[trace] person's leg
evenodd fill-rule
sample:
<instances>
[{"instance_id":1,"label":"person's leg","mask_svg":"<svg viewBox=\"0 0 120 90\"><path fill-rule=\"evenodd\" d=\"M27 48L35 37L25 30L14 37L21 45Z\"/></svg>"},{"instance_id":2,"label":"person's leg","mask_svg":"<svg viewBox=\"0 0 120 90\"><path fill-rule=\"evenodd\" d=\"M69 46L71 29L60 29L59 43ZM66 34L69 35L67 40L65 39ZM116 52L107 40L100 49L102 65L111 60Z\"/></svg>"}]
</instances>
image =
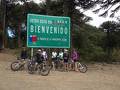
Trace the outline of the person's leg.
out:
<instances>
[{"instance_id":1,"label":"person's leg","mask_svg":"<svg viewBox=\"0 0 120 90\"><path fill-rule=\"evenodd\" d=\"M61 60L60 65L60 69L64 70L64 60Z\"/></svg>"},{"instance_id":2,"label":"person's leg","mask_svg":"<svg viewBox=\"0 0 120 90\"><path fill-rule=\"evenodd\" d=\"M52 62L53 70L55 70L55 62L54 58L52 58Z\"/></svg>"},{"instance_id":3,"label":"person's leg","mask_svg":"<svg viewBox=\"0 0 120 90\"><path fill-rule=\"evenodd\" d=\"M66 64L66 71L68 71L68 61Z\"/></svg>"},{"instance_id":4,"label":"person's leg","mask_svg":"<svg viewBox=\"0 0 120 90\"><path fill-rule=\"evenodd\" d=\"M68 62L66 58L64 62L65 62L65 71L67 71L68 67Z\"/></svg>"},{"instance_id":5,"label":"person's leg","mask_svg":"<svg viewBox=\"0 0 120 90\"><path fill-rule=\"evenodd\" d=\"M58 63L60 61L56 60L56 68L57 70L59 66Z\"/></svg>"},{"instance_id":6,"label":"person's leg","mask_svg":"<svg viewBox=\"0 0 120 90\"><path fill-rule=\"evenodd\" d=\"M62 62L61 64L61 60L58 60L58 67L59 71L61 67Z\"/></svg>"},{"instance_id":7,"label":"person's leg","mask_svg":"<svg viewBox=\"0 0 120 90\"><path fill-rule=\"evenodd\" d=\"M68 62L68 70L70 71L72 67L70 62L69 64Z\"/></svg>"},{"instance_id":8,"label":"person's leg","mask_svg":"<svg viewBox=\"0 0 120 90\"><path fill-rule=\"evenodd\" d=\"M73 63L73 71L75 71L75 60Z\"/></svg>"},{"instance_id":9,"label":"person's leg","mask_svg":"<svg viewBox=\"0 0 120 90\"><path fill-rule=\"evenodd\" d=\"M64 69L66 72L67 66L66 59L64 59Z\"/></svg>"},{"instance_id":10,"label":"person's leg","mask_svg":"<svg viewBox=\"0 0 120 90\"><path fill-rule=\"evenodd\" d=\"M77 61L75 61L75 71L78 71L77 65Z\"/></svg>"},{"instance_id":11,"label":"person's leg","mask_svg":"<svg viewBox=\"0 0 120 90\"><path fill-rule=\"evenodd\" d=\"M53 70L55 70L55 65L53 60L52 62Z\"/></svg>"},{"instance_id":12,"label":"person's leg","mask_svg":"<svg viewBox=\"0 0 120 90\"><path fill-rule=\"evenodd\" d=\"M64 71L66 71L66 63L64 61Z\"/></svg>"},{"instance_id":13,"label":"person's leg","mask_svg":"<svg viewBox=\"0 0 120 90\"><path fill-rule=\"evenodd\" d=\"M73 70L74 68L74 64L73 66L74 63L72 59L71 59L69 64L70 68L69 66L70 70Z\"/></svg>"}]
</instances>

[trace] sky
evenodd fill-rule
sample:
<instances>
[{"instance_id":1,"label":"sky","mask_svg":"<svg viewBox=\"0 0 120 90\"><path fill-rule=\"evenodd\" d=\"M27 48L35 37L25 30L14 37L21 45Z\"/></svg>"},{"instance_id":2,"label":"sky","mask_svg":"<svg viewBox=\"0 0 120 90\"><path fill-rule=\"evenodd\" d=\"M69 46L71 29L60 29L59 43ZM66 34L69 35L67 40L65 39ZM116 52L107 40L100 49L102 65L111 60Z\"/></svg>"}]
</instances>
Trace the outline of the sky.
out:
<instances>
[{"instance_id":1,"label":"sky","mask_svg":"<svg viewBox=\"0 0 120 90\"><path fill-rule=\"evenodd\" d=\"M90 10L87 11L83 13L86 15L92 17L93 20L92 20L88 23L93 26L99 27L103 22L108 21L116 21L116 18L110 18L109 16L105 17L99 17L99 14L95 14ZM119 11L118 13L120 13Z\"/></svg>"},{"instance_id":2,"label":"sky","mask_svg":"<svg viewBox=\"0 0 120 90\"><path fill-rule=\"evenodd\" d=\"M84 14L88 16L92 17L92 19L94 19L89 22L88 23L93 26L99 27L103 22L108 21L114 21L112 20L116 21L116 18L109 18L109 16L105 17L99 17L99 14L101 13L95 14L91 11L93 10L87 10L89 11L85 11ZM32 0L36 2L36 3L40 3L41 1L45 1L43 0ZM120 11L116 13L118 14L115 16L119 16ZM101 12L102 12L102 11L101 10Z\"/></svg>"},{"instance_id":3,"label":"sky","mask_svg":"<svg viewBox=\"0 0 120 90\"><path fill-rule=\"evenodd\" d=\"M39 3L42 1L45 1L43 0L33 0L34 2Z\"/></svg>"}]
</instances>

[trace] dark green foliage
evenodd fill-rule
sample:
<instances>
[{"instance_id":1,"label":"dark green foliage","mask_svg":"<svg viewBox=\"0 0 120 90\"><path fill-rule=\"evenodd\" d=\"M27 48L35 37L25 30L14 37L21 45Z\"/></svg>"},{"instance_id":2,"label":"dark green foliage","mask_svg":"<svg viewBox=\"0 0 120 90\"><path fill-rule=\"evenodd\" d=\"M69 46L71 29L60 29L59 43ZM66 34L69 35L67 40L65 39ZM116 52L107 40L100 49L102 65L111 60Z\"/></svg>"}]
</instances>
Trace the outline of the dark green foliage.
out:
<instances>
[{"instance_id":1,"label":"dark green foliage","mask_svg":"<svg viewBox=\"0 0 120 90\"><path fill-rule=\"evenodd\" d=\"M45 0L48 2L37 4L31 1L32 2L26 2L31 0L11 0L13 1L12 4L7 12L7 24L9 24L16 29L16 34L17 34L15 39L13 40L8 40L13 43L17 43L18 42L18 33L19 23L25 22L26 24L26 17L27 13L31 13L44 15L63 16L67 16L71 18L71 35L72 43L71 43L73 48L77 48L80 54L80 60L87 61L87 62L92 61L99 61L97 62L110 61L108 58L114 61L120 59L120 54L119 56L120 48L120 31L119 24L118 24L115 22L108 22L103 23L99 29L85 23L92 19L91 18L84 15L81 11L76 9L76 6L80 6L82 9L86 9L93 8L96 4L107 5L102 7L106 10L108 6L106 6L111 4L110 2L116 0L56 0L58 1ZM22 45L26 46L26 31L22 32L21 31L21 35ZM13 3L15 2L22 1L23 3L24 4ZM106 29L108 33L109 30L109 36L108 38L107 33L103 31ZM111 56L109 57L108 53L109 51ZM29 55L30 53L30 48L29 50ZM109 1L109 3L105 2L108 1ZM15 45L18 46L17 44Z\"/></svg>"},{"instance_id":2,"label":"dark green foliage","mask_svg":"<svg viewBox=\"0 0 120 90\"><path fill-rule=\"evenodd\" d=\"M105 38L104 36L105 40L106 44L105 42L106 47L105 48L108 46L109 47L112 49L114 48L118 48L119 46L119 39L120 27L119 23L112 21L106 21L108 22L104 22L101 26L102 27L100 27L102 31L106 33L106 34ZM108 41L108 39L109 39L109 40Z\"/></svg>"},{"instance_id":3,"label":"dark green foliage","mask_svg":"<svg viewBox=\"0 0 120 90\"><path fill-rule=\"evenodd\" d=\"M115 49L119 49L120 47L119 48L120 43L119 45L119 40L120 36L119 35L120 31L120 27L119 23L112 21L106 21L108 22L104 22L101 26L101 30L105 33L105 37L103 39L103 48L107 54L108 59L107 57L108 61L113 61L114 59L112 56Z\"/></svg>"},{"instance_id":4,"label":"dark green foliage","mask_svg":"<svg viewBox=\"0 0 120 90\"><path fill-rule=\"evenodd\" d=\"M87 62L92 61L99 61L99 62L107 60L105 59L106 55L106 54L101 46L103 44L100 44L104 41L102 40L105 35L106 34L95 27L92 26L87 24L85 24L81 26L80 30L75 30L75 35L73 37L73 43L74 47L78 49L80 53L80 57L81 57L80 59L84 61L89 61Z\"/></svg>"}]
</instances>

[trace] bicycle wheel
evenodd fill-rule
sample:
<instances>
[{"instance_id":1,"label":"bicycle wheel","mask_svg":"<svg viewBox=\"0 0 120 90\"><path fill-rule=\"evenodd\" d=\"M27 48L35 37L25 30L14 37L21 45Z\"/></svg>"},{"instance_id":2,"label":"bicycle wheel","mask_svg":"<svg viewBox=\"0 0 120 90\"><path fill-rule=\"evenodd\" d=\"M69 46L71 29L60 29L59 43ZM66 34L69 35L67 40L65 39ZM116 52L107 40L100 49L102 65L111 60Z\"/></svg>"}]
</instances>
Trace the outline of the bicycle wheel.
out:
<instances>
[{"instance_id":1,"label":"bicycle wheel","mask_svg":"<svg viewBox=\"0 0 120 90\"><path fill-rule=\"evenodd\" d=\"M29 64L28 67L28 73L30 74L34 74L35 72L35 66L31 64Z\"/></svg>"},{"instance_id":2,"label":"bicycle wheel","mask_svg":"<svg viewBox=\"0 0 120 90\"><path fill-rule=\"evenodd\" d=\"M52 70L53 69L53 65L48 65L49 69Z\"/></svg>"},{"instance_id":3,"label":"bicycle wheel","mask_svg":"<svg viewBox=\"0 0 120 90\"><path fill-rule=\"evenodd\" d=\"M39 69L39 74L43 75L41 76L47 76L50 72L50 68L46 65L43 64L39 65L38 71Z\"/></svg>"},{"instance_id":4,"label":"bicycle wheel","mask_svg":"<svg viewBox=\"0 0 120 90\"><path fill-rule=\"evenodd\" d=\"M79 62L77 67L78 69L81 73L85 73L87 70L87 66L85 64L81 64Z\"/></svg>"},{"instance_id":5,"label":"bicycle wheel","mask_svg":"<svg viewBox=\"0 0 120 90\"><path fill-rule=\"evenodd\" d=\"M15 61L11 63L11 69L12 71L16 71L20 70L21 65L19 61Z\"/></svg>"},{"instance_id":6,"label":"bicycle wheel","mask_svg":"<svg viewBox=\"0 0 120 90\"><path fill-rule=\"evenodd\" d=\"M64 71L64 67L63 63L60 62L59 65L59 69L57 70L63 72Z\"/></svg>"},{"instance_id":7,"label":"bicycle wheel","mask_svg":"<svg viewBox=\"0 0 120 90\"><path fill-rule=\"evenodd\" d=\"M30 74L34 74L35 72L36 70L37 72L36 68L36 64L35 57L32 57L32 59L28 61L27 67L28 69L28 73Z\"/></svg>"},{"instance_id":8,"label":"bicycle wheel","mask_svg":"<svg viewBox=\"0 0 120 90\"><path fill-rule=\"evenodd\" d=\"M34 74L36 70L36 66L34 61L31 60L28 64L27 66L28 68L28 73L30 74Z\"/></svg>"}]
</instances>

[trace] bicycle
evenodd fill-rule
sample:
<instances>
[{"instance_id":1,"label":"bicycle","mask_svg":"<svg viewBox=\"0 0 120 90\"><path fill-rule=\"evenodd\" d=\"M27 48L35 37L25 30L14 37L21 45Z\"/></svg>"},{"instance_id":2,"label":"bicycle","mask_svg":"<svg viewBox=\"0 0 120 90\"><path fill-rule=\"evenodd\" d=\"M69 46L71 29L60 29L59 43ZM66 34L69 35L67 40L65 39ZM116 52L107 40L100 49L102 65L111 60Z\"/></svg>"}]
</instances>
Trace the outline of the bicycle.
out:
<instances>
[{"instance_id":1,"label":"bicycle","mask_svg":"<svg viewBox=\"0 0 120 90\"><path fill-rule=\"evenodd\" d=\"M29 74L33 74L38 71L38 73L42 75L42 76L46 76L50 73L50 69L46 62L46 61L41 60L41 62L40 63L36 62L36 60L34 56L32 59L28 64L28 72Z\"/></svg>"},{"instance_id":2,"label":"bicycle","mask_svg":"<svg viewBox=\"0 0 120 90\"><path fill-rule=\"evenodd\" d=\"M14 71L23 70L25 66L25 64L29 62L29 60L22 59L19 57L17 57L17 61L12 62L10 68L11 66L11 70Z\"/></svg>"},{"instance_id":3,"label":"bicycle","mask_svg":"<svg viewBox=\"0 0 120 90\"><path fill-rule=\"evenodd\" d=\"M80 62L76 62L77 64L77 69L82 73L86 73L88 69L87 70L87 65ZM69 62L69 67L70 65L74 67L74 61L72 59L70 63ZM72 67L71 68L72 70Z\"/></svg>"},{"instance_id":4,"label":"bicycle","mask_svg":"<svg viewBox=\"0 0 120 90\"><path fill-rule=\"evenodd\" d=\"M57 57L56 60L52 61L52 64L49 65L50 69L53 70L51 69L59 71L64 71L64 63L62 59L61 61L59 57Z\"/></svg>"}]
</instances>

